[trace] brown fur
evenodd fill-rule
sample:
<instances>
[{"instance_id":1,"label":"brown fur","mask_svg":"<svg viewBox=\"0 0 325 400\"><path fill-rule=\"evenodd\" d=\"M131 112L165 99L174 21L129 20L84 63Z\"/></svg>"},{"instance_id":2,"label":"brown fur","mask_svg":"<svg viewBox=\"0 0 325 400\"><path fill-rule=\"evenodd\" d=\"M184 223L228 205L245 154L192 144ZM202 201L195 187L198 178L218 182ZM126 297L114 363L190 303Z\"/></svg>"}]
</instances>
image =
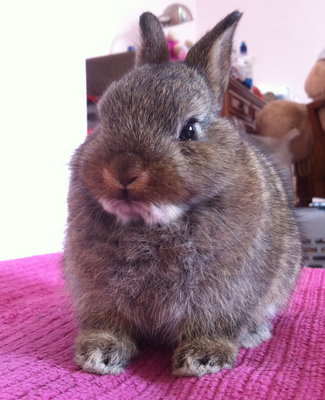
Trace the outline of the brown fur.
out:
<instances>
[{"instance_id":1,"label":"brown fur","mask_svg":"<svg viewBox=\"0 0 325 400\"><path fill-rule=\"evenodd\" d=\"M174 346L173 373L177 375L204 375L233 365L239 346L253 347L270 337L269 320L288 298L298 274L301 254L298 230L282 182L270 161L232 124L218 115L221 98L228 79L232 36L241 14L234 12L218 25L204 40L204 55L200 44L192 49L188 63L160 63L164 51L163 33L157 19L149 12L140 17L146 50L140 49L136 69L108 89L99 106L100 126L76 152L71 163L72 173L69 197L69 213L65 252L65 273L73 296L80 323L80 333L76 341L76 362L88 372L119 374L129 360L136 355L139 343L152 341ZM194 117L199 140L178 140L182 127ZM125 207L136 204L140 207L122 221L115 204L110 212L105 209L119 201ZM211 66L220 65L217 72ZM150 48L151 38L155 44Z\"/></svg>"}]
</instances>

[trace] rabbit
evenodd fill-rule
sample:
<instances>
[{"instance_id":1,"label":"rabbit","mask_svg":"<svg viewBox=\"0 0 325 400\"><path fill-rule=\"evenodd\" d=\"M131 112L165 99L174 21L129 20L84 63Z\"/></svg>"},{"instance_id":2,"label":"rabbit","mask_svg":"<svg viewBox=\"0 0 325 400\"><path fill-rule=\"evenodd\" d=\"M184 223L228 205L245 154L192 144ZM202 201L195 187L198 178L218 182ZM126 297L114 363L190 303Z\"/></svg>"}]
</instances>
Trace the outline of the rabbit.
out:
<instances>
[{"instance_id":1,"label":"rabbit","mask_svg":"<svg viewBox=\"0 0 325 400\"><path fill-rule=\"evenodd\" d=\"M71 178L68 197L68 216L64 256L64 271L79 323L79 332L75 341L75 362L85 371L97 374L119 374L140 352L144 345L164 346L172 350L172 374L179 376L201 376L234 366L240 347L252 348L271 338L271 319L285 304L292 291L300 270L301 252L300 234L284 183L269 158L254 145L247 134L238 130L230 120L221 117L223 97L228 84L233 36L241 15L238 10L228 15L191 48L183 62L171 62L163 31L157 18L148 11L140 16L141 45L136 55L135 69L109 86L98 104L99 125L74 154L71 161Z\"/></svg>"}]
</instances>

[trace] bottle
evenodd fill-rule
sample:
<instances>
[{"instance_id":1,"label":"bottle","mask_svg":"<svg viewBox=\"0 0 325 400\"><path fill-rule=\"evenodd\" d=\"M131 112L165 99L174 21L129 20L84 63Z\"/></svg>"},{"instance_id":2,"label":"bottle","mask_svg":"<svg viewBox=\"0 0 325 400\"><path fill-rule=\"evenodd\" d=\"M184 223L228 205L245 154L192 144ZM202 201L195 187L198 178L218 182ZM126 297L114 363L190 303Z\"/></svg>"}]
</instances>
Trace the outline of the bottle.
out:
<instances>
[{"instance_id":1,"label":"bottle","mask_svg":"<svg viewBox=\"0 0 325 400\"><path fill-rule=\"evenodd\" d=\"M240 53L238 59L238 63L241 79L245 86L251 89L253 85L253 68L254 58L248 55L247 47L245 41L243 41L240 46Z\"/></svg>"}]
</instances>

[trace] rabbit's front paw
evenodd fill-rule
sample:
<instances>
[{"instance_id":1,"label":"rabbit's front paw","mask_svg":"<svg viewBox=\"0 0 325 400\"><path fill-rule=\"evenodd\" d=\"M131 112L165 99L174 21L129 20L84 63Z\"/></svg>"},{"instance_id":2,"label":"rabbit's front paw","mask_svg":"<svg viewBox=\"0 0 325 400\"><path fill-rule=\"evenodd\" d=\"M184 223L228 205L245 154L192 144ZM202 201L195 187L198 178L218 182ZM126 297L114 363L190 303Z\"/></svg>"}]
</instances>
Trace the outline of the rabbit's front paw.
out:
<instances>
[{"instance_id":1,"label":"rabbit's front paw","mask_svg":"<svg viewBox=\"0 0 325 400\"><path fill-rule=\"evenodd\" d=\"M76 341L76 345L75 362L85 371L102 375L107 374L117 375L124 372L124 367L137 353L137 348L134 342L130 339L126 337L118 339L112 334L105 331L82 331L79 335Z\"/></svg>"},{"instance_id":2,"label":"rabbit's front paw","mask_svg":"<svg viewBox=\"0 0 325 400\"><path fill-rule=\"evenodd\" d=\"M173 356L173 374L179 376L202 376L206 374L214 373L224 368L231 368L235 360L237 353L237 346L226 339L220 338L197 338L199 339L190 340L180 344L176 349Z\"/></svg>"}]
</instances>

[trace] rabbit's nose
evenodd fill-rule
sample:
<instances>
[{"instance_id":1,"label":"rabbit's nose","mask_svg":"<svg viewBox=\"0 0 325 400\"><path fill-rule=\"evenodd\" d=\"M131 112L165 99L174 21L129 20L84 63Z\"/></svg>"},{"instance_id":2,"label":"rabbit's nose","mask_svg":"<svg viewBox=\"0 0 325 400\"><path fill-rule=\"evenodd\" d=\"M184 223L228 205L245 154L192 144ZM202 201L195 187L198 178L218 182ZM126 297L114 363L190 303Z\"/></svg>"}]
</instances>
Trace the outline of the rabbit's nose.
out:
<instances>
[{"instance_id":1,"label":"rabbit's nose","mask_svg":"<svg viewBox=\"0 0 325 400\"><path fill-rule=\"evenodd\" d=\"M108 189L113 193L119 194L123 192L125 194L130 191L142 192L147 185L149 177L148 171L129 171L121 170L117 171L106 168L103 171L103 175L104 181Z\"/></svg>"},{"instance_id":2,"label":"rabbit's nose","mask_svg":"<svg viewBox=\"0 0 325 400\"><path fill-rule=\"evenodd\" d=\"M132 176L131 178L125 177L127 178L120 178L119 180L121 184L127 188L133 184L131 183L133 183L140 177L136 176Z\"/></svg>"},{"instance_id":3,"label":"rabbit's nose","mask_svg":"<svg viewBox=\"0 0 325 400\"><path fill-rule=\"evenodd\" d=\"M122 195L125 196L131 196L138 195L146 190L146 188L149 182L149 171L144 165L143 159L134 153L126 153L120 154L111 159L108 165L103 170L103 177L106 187L112 195L118 197Z\"/></svg>"},{"instance_id":4,"label":"rabbit's nose","mask_svg":"<svg viewBox=\"0 0 325 400\"><path fill-rule=\"evenodd\" d=\"M126 189L132 189L139 190L143 189L146 185L148 181L148 173L145 171L138 171L130 173L128 173L123 171L119 174L116 174L115 177L116 180L121 186L122 187Z\"/></svg>"}]
</instances>

